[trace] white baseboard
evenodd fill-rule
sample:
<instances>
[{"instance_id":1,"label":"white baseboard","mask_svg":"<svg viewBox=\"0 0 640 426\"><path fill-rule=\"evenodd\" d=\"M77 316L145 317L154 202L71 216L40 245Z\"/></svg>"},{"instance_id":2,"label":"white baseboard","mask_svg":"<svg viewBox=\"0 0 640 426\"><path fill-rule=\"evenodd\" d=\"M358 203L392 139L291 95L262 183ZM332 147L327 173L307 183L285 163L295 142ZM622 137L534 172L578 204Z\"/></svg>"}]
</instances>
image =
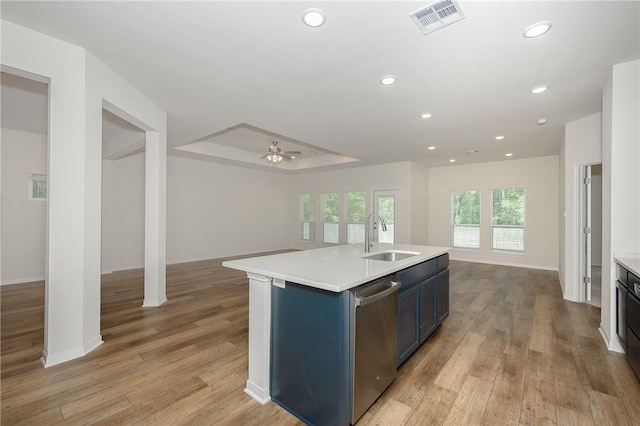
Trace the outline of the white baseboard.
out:
<instances>
[{"instance_id":1,"label":"white baseboard","mask_svg":"<svg viewBox=\"0 0 640 426\"><path fill-rule=\"evenodd\" d=\"M263 389L253 383L249 380L247 380L246 385L244 392L251 396L254 399L263 405L271 400L270 395L269 389Z\"/></svg>"},{"instance_id":2,"label":"white baseboard","mask_svg":"<svg viewBox=\"0 0 640 426\"><path fill-rule=\"evenodd\" d=\"M1 286L8 285L23 284L36 282L45 280L45 276L39 276L35 277L31 277L12 279L6 280L2 280L0 283Z\"/></svg>"},{"instance_id":3,"label":"white baseboard","mask_svg":"<svg viewBox=\"0 0 640 426\"><path fill-rule=\"evenodd\" d=\"M45 368L46 368L79 358L87 354L103 343L101 335L98 335L83 345L54 354L49 354L45 349L42 353L41 361Z\"/></svg>"},{"instance_id":4,"label":"white baseboard","mask_svg":"<svg viewBox=\"0 0 640 426\"><path fill-rule=\"evenodd\" d=\"M157 307L161 305L167 301L168 300L165 296L162 300L158 299L144 299L142 307Z\"/></svg>"},{"instance_id":5,"label":"white baseboard","mask_svg":"<svg viewBox=\"0 0 640 426\"><path fill-rule=\"evenodd\" d=\"M599 331L602 337L606 346L607 346L608 350L621 353L625 353L624 348L616 335L612 338L609 337L604 329L600 323Z\"/></svg>"},{"instance_id":6,"label":"white baseboard","mask_svg":"<svg viewBox=\"0 0 640 426\"><path fill-rule=\"evenodd\" d=\"M505 262L483 259L470 259L458 256L450 252L450 260L469 262L476 263L490 264L502 266L507 266L523 268L544 270L553 271L557 271L559 270L557 266L535 265L526 264L511 262Z\"/></svg>"}]
</instances>

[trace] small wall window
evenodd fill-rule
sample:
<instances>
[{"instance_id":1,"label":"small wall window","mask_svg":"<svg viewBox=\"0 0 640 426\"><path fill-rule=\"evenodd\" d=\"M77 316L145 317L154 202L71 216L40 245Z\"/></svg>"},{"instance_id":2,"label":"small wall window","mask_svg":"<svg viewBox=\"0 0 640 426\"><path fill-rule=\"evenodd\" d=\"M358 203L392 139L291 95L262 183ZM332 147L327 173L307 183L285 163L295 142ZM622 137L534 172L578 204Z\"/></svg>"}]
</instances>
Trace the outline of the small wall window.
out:
<instances>
[{"instance_id":1,"label":"small wall window","mask_svg":"<svg viewBox=\"0 0 640 426\"><path fill-rule=\"evenodd\" d=\"M452 192L451 203L451 223L452 247L480 249L480 191L458 191Z\"/></svg>"},{"instance_id":2,"label":"small wall window","mask_svg":"<svg viewBox=\"0 0 640 426\"><path fill-rule=\"evenodd\" d=\"M524 251L525 206L525 190L521 188L513 189L497 189L492 191L492 235L491 248L495 250Z\"/></svg>"},{"instance_id":3,"label":"small wall window","mask_svg":"<svg viewBox=\"0 0 640 426\"><path fill-rule=\"evenodd\" d=\"M339 193L325 193L321 195L321 204L323 220L323 242L327 243L338 244L339 242Z\"/></svg>"},{"instance_id":4,"label":"small wall window","mask_svg":"<svg viewBox=\"0 0 640 426\"><path fill-rule=\"evenodd\" d=\"M346 193L346 238L347 244L357 244L364 243L365 219L365 191L360 192L350 192Z\"/></svg>"},{"instance_id":5,"label":"small wall window","mask_svg":"<svg viewBox=\"0 0 640 426\"><path fill-rule=\"evenodd\" d=\"M315 241L315 194L306 193L300 195L300 211L301 233L301 239L308 241Z\"/></svg>"},{"instance_id":6,"label":"small wall window","mask_svg":"<svg viewBox=\"0 0 640 426\"><path fill-rule=\"evenodd\" d=\"M28 181L28 200L47 200L48 189L47 186L47 174L29 174Z\"/></svg>"}]
</instances>

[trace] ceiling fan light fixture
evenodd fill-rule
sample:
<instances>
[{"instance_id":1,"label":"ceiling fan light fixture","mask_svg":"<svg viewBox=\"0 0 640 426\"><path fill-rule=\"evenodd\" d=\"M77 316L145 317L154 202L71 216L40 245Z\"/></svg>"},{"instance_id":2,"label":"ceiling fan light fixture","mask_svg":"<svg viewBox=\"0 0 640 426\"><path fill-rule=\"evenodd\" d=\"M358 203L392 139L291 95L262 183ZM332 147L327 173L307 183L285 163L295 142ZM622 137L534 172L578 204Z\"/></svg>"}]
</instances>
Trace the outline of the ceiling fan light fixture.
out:
<instances>
[{"instance_id":1,"label":"ceiling fan light fixture","mask_svg":"<svg viewBox=\"0 0 640 426\"><path fill-rule=\"evenodd\" d=\"M267 161L272 163L275 164L282 162L283 158L281 155L277 154L271 154L266 157Z\"/></svg>"}]
</instances>

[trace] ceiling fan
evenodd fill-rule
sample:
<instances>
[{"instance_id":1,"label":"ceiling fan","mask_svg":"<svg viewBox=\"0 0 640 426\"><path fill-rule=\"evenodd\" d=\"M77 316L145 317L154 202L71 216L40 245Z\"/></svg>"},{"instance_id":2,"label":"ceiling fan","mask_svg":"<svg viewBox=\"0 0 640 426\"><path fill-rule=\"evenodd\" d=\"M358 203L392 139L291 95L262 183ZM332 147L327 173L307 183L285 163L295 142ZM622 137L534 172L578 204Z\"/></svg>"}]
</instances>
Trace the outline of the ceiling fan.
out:
<instances>
[{"instance_id":1,"label":"ceiling fan","mask_svg":"<svg viewBox=\"0 0 640 426\"><path fill-rule=\"evenodd\" d=\"M268 162L272 163L277 164L283 161L283 159L291 160L296 158L297 156L301 155L301 151L282 151L278 146L278 141L273 141L268 149L268 153L260 158L266 158Z\"/></svg>"}]
</instances>

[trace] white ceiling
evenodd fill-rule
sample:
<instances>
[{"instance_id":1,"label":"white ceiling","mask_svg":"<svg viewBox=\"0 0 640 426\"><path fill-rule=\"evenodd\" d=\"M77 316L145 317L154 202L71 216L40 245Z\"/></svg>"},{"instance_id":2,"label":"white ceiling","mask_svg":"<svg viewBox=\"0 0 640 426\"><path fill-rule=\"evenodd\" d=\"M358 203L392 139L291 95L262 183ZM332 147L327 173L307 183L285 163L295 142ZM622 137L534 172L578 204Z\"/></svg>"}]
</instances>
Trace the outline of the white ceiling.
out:
<instances>
[{"instance_id":1,"label":"white ceiling","mask_svg":"<svg viewBox=\"0 0 640 426\"><path fill-rule=\"evenodd\" d=\"M436 166L449 165L448 159L457 158L456 164L500 160L510 151L514 159L559 154L565 123L601 110L601 91L612 65L640 58L640 1L544 1L461 1L466 19L424 36L408 15L432 1L248 2L14 2L2 0L1 18L86 48L168 112L169 146L175 147L198 142L241 123L322 149L360 160L361 165L413 160ZM300 20L301 13L308 7L320 7L327 15L327 23L319 28L306 27ZM552 30L537 39L526 39L521 35L524 28L543 19L553 22ZM378 84L381 75L398 75L398 83L388 87ZM552 86L547 93L531 96L528 89L541 83ZM535 123L541 116L550 119L543 127ZM420 119L421 112L433 112L431 119ZM492 139L497 134L505 135L503 142Z\"/></svg>"}]
</instances>

